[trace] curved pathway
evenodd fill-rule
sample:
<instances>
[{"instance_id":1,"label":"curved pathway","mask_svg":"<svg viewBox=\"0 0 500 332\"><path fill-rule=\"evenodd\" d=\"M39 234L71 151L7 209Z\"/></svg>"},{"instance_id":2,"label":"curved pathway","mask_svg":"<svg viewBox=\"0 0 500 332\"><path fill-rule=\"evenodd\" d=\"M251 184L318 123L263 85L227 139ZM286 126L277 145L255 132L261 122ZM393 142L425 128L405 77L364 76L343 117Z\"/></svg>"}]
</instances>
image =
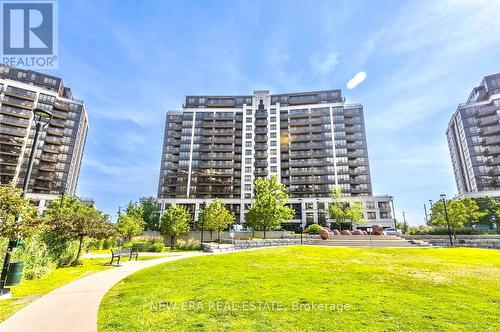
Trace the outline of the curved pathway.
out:
<instances>
[{"instance_id":1,"label":"curved pathway","mask_svg":"<svg viewBox=\"0 0 500 332\"><path fill-rule=\"evenodd\" d=\"M197 252L180 252L161 258L143 261L133 261L125 263L120 267L95 273L67 284L43 296L19 311L0 324L0 331L47 332L59 331L64 332L84 332L97 331L97 317L100 303L106 292L114 285L122 279L135 272L158 264L195 256L208 255L207 253Z\"/></svg>"}]
</instances>

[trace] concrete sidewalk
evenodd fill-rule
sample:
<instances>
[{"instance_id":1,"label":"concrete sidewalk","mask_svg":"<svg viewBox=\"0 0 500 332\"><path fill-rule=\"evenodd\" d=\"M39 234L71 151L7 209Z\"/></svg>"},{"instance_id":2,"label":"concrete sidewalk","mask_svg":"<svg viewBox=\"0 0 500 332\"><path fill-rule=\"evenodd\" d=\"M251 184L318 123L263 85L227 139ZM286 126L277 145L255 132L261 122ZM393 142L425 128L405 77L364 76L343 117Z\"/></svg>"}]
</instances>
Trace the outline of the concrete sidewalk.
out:
<instances>
[{"instance_id":1,"label":"concrete sidewalk","mask_svg":"<svg viewBox=\"0 0 500 332\"><path fill-rule=\"evenodd\" d=\"M135 272L161 263L173 261L185 258L210 254L199 252L190 252L182 253L173 253L166 257L144 261L133 261L124 263L119 267L104 271L95 273L89 276L79 279L61 287L45 295L19 311L0 324L0 331L5 332L9 331L24 332L38 331L84 332L97 331L97 319L100 302L107 291L114 285L122 279Z\"/></svg>"}]
</instances>

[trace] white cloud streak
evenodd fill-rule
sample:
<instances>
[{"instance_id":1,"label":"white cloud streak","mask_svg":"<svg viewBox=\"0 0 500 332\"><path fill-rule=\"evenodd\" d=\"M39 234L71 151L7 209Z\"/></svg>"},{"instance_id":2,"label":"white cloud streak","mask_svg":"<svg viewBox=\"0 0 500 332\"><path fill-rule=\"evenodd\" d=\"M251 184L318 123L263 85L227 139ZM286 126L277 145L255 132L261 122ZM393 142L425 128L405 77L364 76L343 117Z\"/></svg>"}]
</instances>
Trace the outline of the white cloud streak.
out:
<instances>
[{"instance_id":1,"label":"white cloud streak","mask_svg":"<svg viewBox=\"0 0 500 332\"><path fill-rule=\"evenodd\" d=\"M365 80L367 76L366 72L361 71L361 72L356 73L353 78L350 79L347 83L347 88L349 89L353 89L355 88Z\"/></svg>"}]
</instances>

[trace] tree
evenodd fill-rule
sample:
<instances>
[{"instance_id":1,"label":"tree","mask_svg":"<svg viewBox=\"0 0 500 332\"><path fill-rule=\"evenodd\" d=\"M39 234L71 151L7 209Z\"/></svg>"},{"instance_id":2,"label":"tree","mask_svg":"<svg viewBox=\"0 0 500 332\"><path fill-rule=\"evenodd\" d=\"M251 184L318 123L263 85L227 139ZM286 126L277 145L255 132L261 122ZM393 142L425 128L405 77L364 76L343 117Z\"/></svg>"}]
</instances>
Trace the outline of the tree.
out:
<instances>
[{"instance_id":1,"label":"tree","mask_svg":"<svg viewBox=\"0 0 500 332\"><path fill-rule=\"evenodd\" d=\"M14 184L0 185L0 237L5 237L13 240L31 235L40 224L40 220L37 216L37 209L30 204L29 200L22 197L22 191L14 186Z\"/></svg>"},{"instance_id":2,"label":"tree","mask_svg":"<svg viewBox=\"0 0 500 332\"><path fill-rule=\"evenodd\" d=\"M113 235L114 231L113 227L109 220L109 217L93 207L81 203L77 198L71 197L66 197L62 203L60 199L52 201L52 202L45 213L44 217L50 232L61 240L78 240L79 244L77 253L72 265L76 265L80 264L79 260L82 248L83 242L86 237L100 239Z\"/></svg>"},{"instance_id":3,"label":"tree","mask_svg":"<svg viewBox=\"0 0 500 332\"><path fill-rule=\"evenodd\" d=\"M479 210L479 208L474 200L467 198L463 199L446 200L446 206L449 224L455 236L455 229L464 227L466 225L471 225L478 222L485 214ZM446 217L444 211L444 206L443 199L433 204L431 211L431 224L435 226L447 226Z\"/></svg>"},{"instance_id":4,"label":"tree","mask_svg":"<svg viewBox=\"0 0 500 332\"><path fill-rule=\"evenodd\" d=\"M146 230L151 230L155 231L159 230L159 215L160 207L155 198L153 197L148 197L140 201L142 210L142 218L145 222L145 226L144 226Z\"/></svg>"},{"instance_id":5,"label":"tree","mask_svg":"<svg viewBox=\"0 0 500 332\"><path fill-rule=\"evenodd\" d=\"M477 223L490 225L490 227L495 227L500 228L500 202L489 197L483 197L479 198L474 199L480 211L484 213L484 216L480 217Z\"/></svg>"},{"instance_id":6,"label":"tree","mask_svg":"<svg viewBox=\"0 0 500 332\"><path fill-rule=\"evenodd\" d=\"M216 198L209 203L206 207L204 213L205 214L204 227L211 232L211 236L213 231L217 231L219 240L220 242L220 232L225 229L230 225L234 223L235 217L234 213L226 209L224 202L220 199Z\"/></svg>"},{"instance_id":7,"label":"tree","mask_svg":"<svg viewBox=\"0 0 500 332\"><path fill-rule=\"evenodd\" d=\"M401 222L397 220L395 222L395 227L400 230L401 230L403 234L408 234L410 227L407 221Z\"/></svg>"},{"instance_id":8,"label":"tree","mask_svg":"<svg viewBox=\"0 0 500 332\"><path fill-rule=\"evenodd\" d=\"M343 221L349 220L351 224L351 229L353 223L359 224L363 222L363 208L361 202L349 202L341 200L342 191L340 186L333 186L331 194L331 202L328 208L329 217L334 220L335 220L339 227L339 230L341 230L341 226Z\"/></svg>"},{"instance_id":9,"label":"tree","mask_svg":"<svg viewBox=\"0 0 500 332\"><path fill-rule=\"evenodd\" d=\"M133 236L141 234L144 229L145 222L142 217L143 213L142 207L130 201L125 210L124 215L120 210L118 213L118 218L116 226L117 231L126 241L130 241Z\"/></svg>"},{"instance_id":10,"label":"tree","mask_svg":"<svg viewBox=\"0 0 500 332\"><path fill-rule=\"evenodd\" d=\"M284 204L288 201L288 196L286 193L286 189L284 184L279 183L277 176L274 175L269 178L258 178L254 183L255 191L255 195L249 208L246 218L247 225L255 229L259 229L264 231L264 239L266 236L266 231L278 227L280 223L290 221L294 215L294 210Z\"/></svg>"},{"instance_id":11,"label":"tree","mask_svg":"<svg viewBox=\"0 0 500 332\"><path fill-rule=\"evenodd\" d=\"M160 221L160 234L171 236L171 242L172 248L175 244L176 237L189 233L189 224L190 216L188 211L185 207L175 204L171 204L167 210L162 214Z\"/></svg>"}]
</instances>

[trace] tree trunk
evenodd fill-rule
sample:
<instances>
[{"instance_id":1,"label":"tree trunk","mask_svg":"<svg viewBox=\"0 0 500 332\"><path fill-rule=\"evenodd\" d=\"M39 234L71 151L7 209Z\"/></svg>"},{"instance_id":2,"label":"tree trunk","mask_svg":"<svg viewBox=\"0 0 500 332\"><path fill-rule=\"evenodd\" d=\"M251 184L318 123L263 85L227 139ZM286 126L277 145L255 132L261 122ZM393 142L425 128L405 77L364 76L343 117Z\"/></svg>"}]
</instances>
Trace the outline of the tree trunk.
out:
<instances>
[{"instance_id":1,"label":"tree trunk","mask_svg":"<svg viewBox=\"0 0 500 332\"><path fill-rule=\"evenodd\" d=\"M173 248L175 245L175 235L172 235L171 238L171 247Z\"/></svg>"},{"instance_id":2,"label":"tree trunk","mask_svg":"<svg viewBox=\"0 0 500 332\"><path fill-rule=\"evenodd\" d=\"M263 233L264 231L263 235L263 238L266 239L266 231L267 227L265 225L264 228Z\"/></svg>"},{"instance_id":3,"label":"tree trunk","mask_svg":"<svg viewBox=\"0 0 500 332\"><path fill-rule=\"evenodd\" d=\"M212 241L213 230L210 230L210 240L212 243L213 239Z\"/></svg>"},{"instance_id":4,"label":"tree trunk","mask_svg":"<svg viewBox=\"0 0 500 332\"><path fill-rule=\"evenodd\" d=\"M71 264L74 266L80 265L79 259L81 254L82 247L84 238L84 236L80 236L79 241L79 245L76 257L73 263Z\"/></svg>"},{"instance_id":5,"label":"tree trunk","mask_svg":"<svg viewBox=\"0 0 500 332\"><path fill-rule=\"evenodd\" d=\"M340 220L339 222L339 232L343 231L342 230L342 224Z\"/></svg>"},{"instance_id":6,"label":"tree trunk","mask_svg":"<svg viewBox=\"0 0 500 332\"><path fill-rule=\"evenodd\" d=\"M218 242L221 243L221 232L219 229L218 234Z\"/></svg>"}]
</instances>

